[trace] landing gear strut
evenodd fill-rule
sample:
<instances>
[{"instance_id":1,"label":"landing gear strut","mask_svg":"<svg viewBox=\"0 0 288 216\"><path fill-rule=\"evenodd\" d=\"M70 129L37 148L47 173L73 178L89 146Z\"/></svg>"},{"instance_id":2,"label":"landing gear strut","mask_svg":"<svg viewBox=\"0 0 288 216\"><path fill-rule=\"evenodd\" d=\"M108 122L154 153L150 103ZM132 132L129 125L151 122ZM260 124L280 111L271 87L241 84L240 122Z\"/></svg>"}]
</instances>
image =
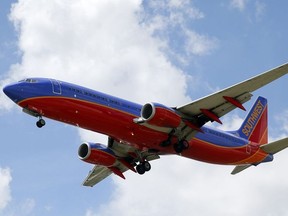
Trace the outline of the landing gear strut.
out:
<instances>
[{"instance_id":1,"label":"landing gear strut","mask_svg":"<svg viewBox=\"0 0 288 216\"><path fill-rule=\"evenodd\" d=\"M151 168L151 164L147 161L145 161L141 163L136 166L136 169L139 174L142 175L146 172L150 170Z\"/></svg>"},{"instance_id":2,"label":"landing gear strut","mask_svg":"<svg viewBox=\"0 0 288 216\"><path fill-rule=\"evenodd\" d=\"M166 147L170 145L171 145L171 140L173 136L175 133L175 129L172 129L170 133L168 135L168 139L164 141L159 145L162 147Z\"/></svg>"},{"instance_id":3,"label":"landing gear strut","mask_svg":"<svg viewBox=\"0 0 288 216\"><path fill-rule=\"evenodd\" d=\"M36 125L38 128L42 128L46 123L44 119L43 120L41 116L37 122L36 121Z\"/></svg>"}]
</instances>

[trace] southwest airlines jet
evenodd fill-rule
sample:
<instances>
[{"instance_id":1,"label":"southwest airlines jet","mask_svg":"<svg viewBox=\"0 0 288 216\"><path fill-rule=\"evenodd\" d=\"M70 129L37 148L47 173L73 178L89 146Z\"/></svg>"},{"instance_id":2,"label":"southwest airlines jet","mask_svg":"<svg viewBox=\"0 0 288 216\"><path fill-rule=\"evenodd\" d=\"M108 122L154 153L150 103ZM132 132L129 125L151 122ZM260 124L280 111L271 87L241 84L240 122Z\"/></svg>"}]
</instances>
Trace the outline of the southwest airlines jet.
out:
<instances>
[{"instance_id":1,"label":"southwest airlines jet","mask_svg":"<svg viewBox=\"0 0 288 216\"><path fill-rule=\"evenodd\" d=\"M45 125L45 117L107 135L109 137L107 145L90 142L85 142L79 146L78 155L81 160L95 165L84 181L83 186L94 186L112 173L124 179L124 172L130 170L141 175L151 169L150 161L157 159L161 156L175 154L192 159L214 164L235 165L232 175L238 173L251 166L256 166L262 163L272 161L274 154L288 147L288 137L268 144L267 113L267 100L262 97L258 97L240 128L234 131L224 131L204 125L209 122L217 122L222 125L220 118L236 108L245 110L243 104L251 99L252 92L288 73L288 63L242 82L187 104L175 107L171 107L156 103L148 103L141 105L73 84L53 79L41 78L28 78L7 86L2 90L9 98L22 108L24 112L38 118L36 125L40 128Z\"/></svg>"}]
</instances>

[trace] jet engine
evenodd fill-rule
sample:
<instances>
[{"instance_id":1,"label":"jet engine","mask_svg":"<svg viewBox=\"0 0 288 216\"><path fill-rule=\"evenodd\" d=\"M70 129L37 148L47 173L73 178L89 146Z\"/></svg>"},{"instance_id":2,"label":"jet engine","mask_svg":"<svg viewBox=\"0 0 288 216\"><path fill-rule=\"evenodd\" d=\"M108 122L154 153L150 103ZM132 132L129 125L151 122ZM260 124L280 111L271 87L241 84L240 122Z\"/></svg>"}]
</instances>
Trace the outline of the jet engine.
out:
<instances>
[{"instance_id":1,"label":"jet engine","mask_svg":"<svg viewBox=\"0 0 288 216\"><path fill-rule=\"evenodd\" d=\"M88 163L100 165L108 167L110 167L114 165L117 159L113 151L108 147L102 144L83 142L85 143L81 144L78 150L78 157L82 160Z\"/></svg>"},{"instance_id":2,"label":"jet engine","mask_svg":"<svg viewBox=\"0 0 288 216\"><path fill-rule=\"evenodd\" d=\"M165 127L176 128L180 125L181 121L181 117L171 108L165 106L161 104L155 103L147 103L142 107L141 112L141 119L148 123L148 124L161 127Z\"/></svg>"}]
</instances>

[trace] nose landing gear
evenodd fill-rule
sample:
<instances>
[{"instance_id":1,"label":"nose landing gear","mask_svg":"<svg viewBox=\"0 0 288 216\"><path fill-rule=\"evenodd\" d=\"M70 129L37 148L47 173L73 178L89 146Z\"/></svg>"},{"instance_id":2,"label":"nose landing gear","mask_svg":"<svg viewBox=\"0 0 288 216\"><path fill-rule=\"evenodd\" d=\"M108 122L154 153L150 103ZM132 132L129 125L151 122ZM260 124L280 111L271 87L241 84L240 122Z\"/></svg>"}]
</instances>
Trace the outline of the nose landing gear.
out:
<instances>
[{"instance_id":1,"label":"nose landing gear","mask_svg":"<svg viewBox=\"0 0 288 216\"><path fill-rule=\"evenodd\" d=\"M39 119L36 123L36 125L38 128L42 128L46 123L44 119L41 118L43 117L39 117Z\"/></svg>"},{"instance_id":2,"label":"nose landing gear","mask_svg":"<svg viewBox=\"0 0 288 216\"><path fill-rule=\"evenodd\" d=\"M39 118L40 119L36 122L36 126L39 128L42 128L46 123L44 119L42 119L42 115L38 112L34 110L27 108L29 107L24 107L22 111L27 114L32 116L35 117Z\"/></svg>"}]
</instances>

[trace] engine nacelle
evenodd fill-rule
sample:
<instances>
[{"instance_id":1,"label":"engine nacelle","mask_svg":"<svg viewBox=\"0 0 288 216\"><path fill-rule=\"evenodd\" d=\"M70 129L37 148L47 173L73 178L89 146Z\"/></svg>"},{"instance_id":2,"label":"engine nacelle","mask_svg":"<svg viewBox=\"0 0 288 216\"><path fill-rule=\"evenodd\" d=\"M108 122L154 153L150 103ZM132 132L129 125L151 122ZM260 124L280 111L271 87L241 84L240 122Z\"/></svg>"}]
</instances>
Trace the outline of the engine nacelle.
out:
<instances>
[{"instance_id":1,"label":"engine nacelle","mask_svg":"<svg viewBox=\"0 0 288 216\"><path fill-rule=\"evenodd\" d=\"M115 163L117 159L114 153L111 149L104 145L96 143L92 143L84 142L85 143L81 144L78 150L78 157L82 160L88 163L106 166L107 167L113 166Z\"/></svg>"},{"instance_id":2,"label":"engine nacelle","mask_svg":"<svg viewBox=\"0 0 288 216\"><path fill-rule=\"evenodd\" d=\"M176 128L180 125L181 121L182 121L180 116L171 108L165 106L161 104L155 103L147 103L142 107L141 112L141 117L143 120L151 125L162 127L165 127Z\"/></svg>"}]
</instances>

